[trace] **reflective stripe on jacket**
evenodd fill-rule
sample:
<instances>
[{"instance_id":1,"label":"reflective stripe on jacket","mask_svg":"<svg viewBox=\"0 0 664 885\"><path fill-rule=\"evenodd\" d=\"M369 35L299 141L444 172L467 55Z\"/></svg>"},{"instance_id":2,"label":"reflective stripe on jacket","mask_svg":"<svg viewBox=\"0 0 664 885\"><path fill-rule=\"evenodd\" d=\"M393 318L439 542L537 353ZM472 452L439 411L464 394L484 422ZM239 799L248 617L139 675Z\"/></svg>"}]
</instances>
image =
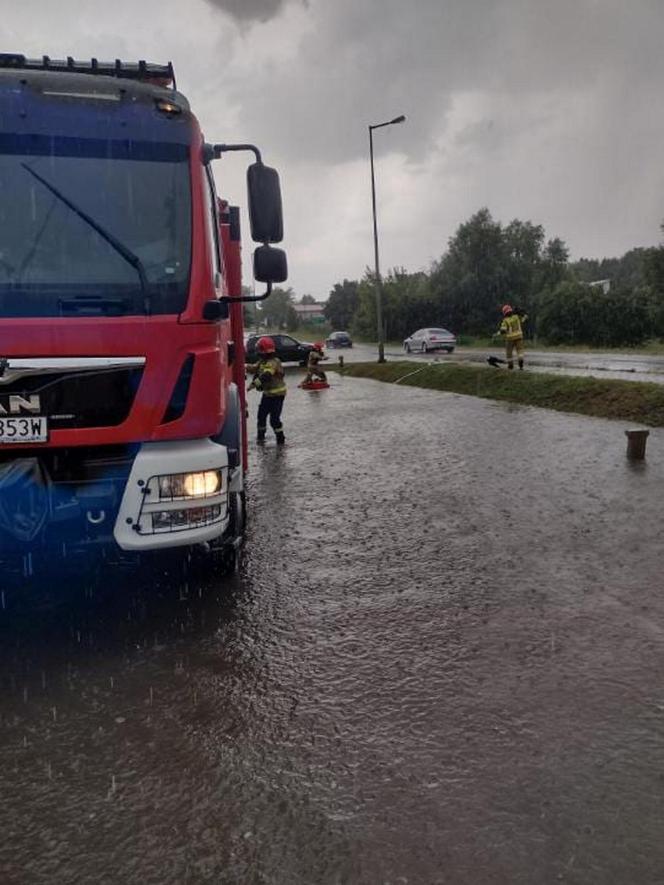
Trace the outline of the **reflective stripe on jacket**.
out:
<instances>
[{"instance_id":1,"label":"reflective stripe on jacket","mask_svg":"<svg viewBox=\"0 0 664 885\"><path fill-rule=\"evenodd\" d=\"M522 322L525 322L526 318L527 318L525 314L521 316L515 313L513 313L502 320L500 327L500 334L505 336L507 340L516 340L523 337Z\"/></svg>"},{"instance_id":2,"label":"reflective stripe on jacket","mask_svg":"<svg viewBox=\"0 0 664 885\"><path fill-rule=\"evenodd\" d=\"M271 396L285 396L287 389L284 378L284 371L280 360L275 357L262 360L257 364L254 374L254 378L260 380L260 385L259 389L266 395Z\"/></svg>"}]
</instances>

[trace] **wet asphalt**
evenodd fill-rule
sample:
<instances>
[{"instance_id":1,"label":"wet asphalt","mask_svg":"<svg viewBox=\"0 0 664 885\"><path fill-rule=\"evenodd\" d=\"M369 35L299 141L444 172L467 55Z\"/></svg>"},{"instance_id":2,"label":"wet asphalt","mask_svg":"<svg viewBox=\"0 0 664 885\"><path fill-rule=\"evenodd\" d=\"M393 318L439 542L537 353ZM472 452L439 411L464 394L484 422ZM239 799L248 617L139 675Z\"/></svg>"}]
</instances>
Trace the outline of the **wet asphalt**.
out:
<instances>
[{"instance_id":1,"label":"wet asphalt","mask_svg":"<svg viewBox=\"0 0 664 885\"><path fill-rule=\"evenodd\" d=\"M316 395L297 390L293 373L284 415L288 446L252 447L247 545L236 574L221 578L180 562L150 570L84 567L8 591L0 613L0 881L5 885L101 883L383 883L646 885L664 882L664 609L661 518L664 493L664 432L651 431L645 464L626 463L623 424L336 376L331 389Z\"/></svg>"}]
</instances>

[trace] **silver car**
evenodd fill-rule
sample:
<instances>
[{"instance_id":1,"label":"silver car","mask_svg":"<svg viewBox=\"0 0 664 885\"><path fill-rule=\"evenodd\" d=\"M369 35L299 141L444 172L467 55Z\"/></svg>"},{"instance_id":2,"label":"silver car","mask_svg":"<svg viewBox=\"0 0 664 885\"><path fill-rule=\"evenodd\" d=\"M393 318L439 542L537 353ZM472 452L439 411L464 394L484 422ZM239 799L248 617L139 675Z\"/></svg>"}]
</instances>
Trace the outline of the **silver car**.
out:
<instances>
[{"instance_id":1,"label":"silver car","mask_svg":"<svg viewBox=\"0 0 664 885\"><path fill-rule=\"evenodd\" d=\"M415 332L403 342L404 350L408 353L414 352L424 353L434 350L444 350L452 354L457 342L455 335L447 330L442 328L425 328Z\"/></svg>"}]
</instances>

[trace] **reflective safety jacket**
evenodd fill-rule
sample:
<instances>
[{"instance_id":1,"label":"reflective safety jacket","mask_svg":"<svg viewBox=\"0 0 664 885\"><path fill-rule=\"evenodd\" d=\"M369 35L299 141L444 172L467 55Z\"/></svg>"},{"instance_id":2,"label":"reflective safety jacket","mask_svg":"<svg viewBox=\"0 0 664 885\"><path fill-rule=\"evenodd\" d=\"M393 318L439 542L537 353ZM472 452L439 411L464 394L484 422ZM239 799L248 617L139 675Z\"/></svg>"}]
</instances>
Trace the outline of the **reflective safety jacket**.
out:
<instances>
[{"instance_id":1,"label":"reflective safety jacket","mask_svg":"<svg viewBox=\"0 0 664 885\"><path fill-rule=\"evenodd\" d=\"M286 396L287 389L284 378L284 371L280 360L274 356L266 359L261 359L254 368L254 374L252 384L256 389L262 391L265 396Z\"/></svg>"},{"instance_id":2,"label":"reflective safety jacket","mask_svg":"<svg viewBox=\"0 0 664 885\"><path fill-rule=\"evenodd\" d=\"M523 338L522 324L528 317L524 314L520 316L516 313L512 313L504 318L501 323L499 331L501 335L505 336L506 340L517 340Z\"/></svg>"},{"instance_id":3,"label":"reflective safety jacket","mask_svg":"<svg viewBox=\"0 0 664 885\"><path fill-rule=\"evenodd\" d=\"M309 353L307 365L308 370L317 369L320 362L324 357L318 350L313 350Z\"/></svg>"}]
</instances>

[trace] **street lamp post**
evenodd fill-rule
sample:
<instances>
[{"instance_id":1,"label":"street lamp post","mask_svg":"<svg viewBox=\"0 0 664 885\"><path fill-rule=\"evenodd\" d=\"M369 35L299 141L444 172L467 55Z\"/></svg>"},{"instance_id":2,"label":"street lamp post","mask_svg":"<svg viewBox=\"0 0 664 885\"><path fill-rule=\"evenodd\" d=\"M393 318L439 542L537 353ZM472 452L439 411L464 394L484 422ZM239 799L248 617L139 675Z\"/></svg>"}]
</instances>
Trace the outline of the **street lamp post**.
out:
<instances>
[{"instance_id":1,"label":"street lamp post","mask_svg":"<svg viewBox=\"0 0 664 885\"><path fill-rule=\"evenodd\" d=\"M373 223L375 266L375 286L378 341L378 363L385 363L384 348L384 331L382 311L382 283L380 274L376 206L376 196L373 149L373 130L387 126L402 123L406 119L404 115L400 115L392 120L369 126L370 155L372 195Z\"/></svg>"}]
</instances>

